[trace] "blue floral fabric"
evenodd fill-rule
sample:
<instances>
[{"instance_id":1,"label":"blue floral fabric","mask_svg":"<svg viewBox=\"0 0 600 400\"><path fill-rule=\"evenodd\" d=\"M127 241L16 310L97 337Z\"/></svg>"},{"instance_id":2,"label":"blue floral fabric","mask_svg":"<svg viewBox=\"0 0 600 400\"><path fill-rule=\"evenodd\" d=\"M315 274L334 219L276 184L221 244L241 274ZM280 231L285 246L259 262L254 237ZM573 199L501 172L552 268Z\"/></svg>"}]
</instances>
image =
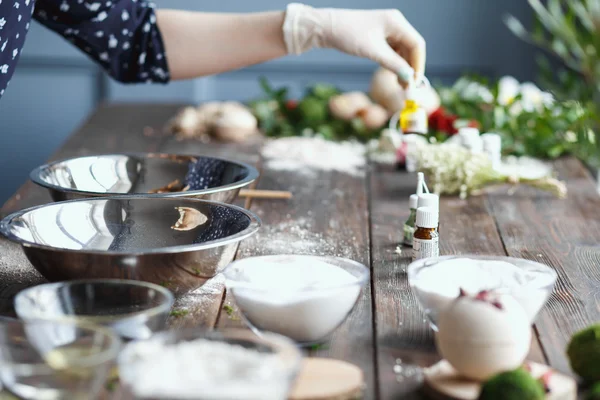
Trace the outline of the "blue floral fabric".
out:
<instances>
[{"instance_id":1,"label":"blue floral fabric","mask_svg":"<svg viewBox=\"0 0 600 400\"><path fill-rule=\"evenodd\" d=\"M169 81L169 74L163 42L156 21L153 3L143 0L107 0L99 1L77 0L0 0L0 98L4 93L14 72L33 18L46 27L67 39L100 65L116 80L126 83L151 82L165 83Z\"/></svg>"}]
</instances>

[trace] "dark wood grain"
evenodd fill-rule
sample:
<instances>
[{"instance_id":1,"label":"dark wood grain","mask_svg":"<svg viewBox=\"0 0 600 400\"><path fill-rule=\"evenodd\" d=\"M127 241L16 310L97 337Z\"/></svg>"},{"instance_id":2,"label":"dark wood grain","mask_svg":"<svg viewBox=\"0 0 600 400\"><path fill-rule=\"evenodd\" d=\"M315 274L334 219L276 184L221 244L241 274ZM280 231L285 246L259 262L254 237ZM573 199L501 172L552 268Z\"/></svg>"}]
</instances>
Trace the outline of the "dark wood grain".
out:
<instances>
[{"instance_id":1,"label":"dark wood grain","mask_svg":"<svg viewBox=\"0 0 600 400\"><path fill-rule=\"evenodd\" d=\"M561 179L566 180L569 192L567 200L560 200L527 188L520 188L513 196L497 193L487 196L507 251L509 255L541 262L554 268L559 276L554 293L538 317L537 331L550 365L565 373L571 373L565 353L566 346L571 336L575 331L600 320L600 215L600 198L588 171L575 159L563 159L555 164Z\"/></svg>"},{"instance_id":2,"label":"dark wood grain","mask_svg":"<svg viewBox=\"0 0 600 400\"><path fill-rule=\"evenodd\" d=\"M374 301L375 307L377 361L381 399L420 398L420 394L416 393L420 385L419 376L412 373L415 365L428 366L439 359L435 349L432 331L408 283L406 269L411 260L411 249L403 245L401 256L394 251L403 238L402 226L408 215L408 197L416 191L416 178L408 174L381 169L371 175L370 191L371 197L371 229ZM466 200L442 196L440 203L441 226L440 255L465 254L506 255L493 218L489 215L485 198L476 196ZM534 339L529 360L545 362L538 342Z\"/></svg>"},{"instance_id":3,"label":"dark wood grain","mask_svg":"<svg viewBox=\"0 0 600 400\"><path fill-rule=\"evenodd\" d=\"M367 195L364 178L333 172L322 172L315 176L296 172L272 170L267 165L263 169L258 189L289 190L294 194L291 200L264 200L254 199L251 209L262 219L264 225L260 232L240 245L239 257L274 254L302 254L343 256L369 265L369 241ZM322 350L314 351L313 355L336 358L354 363L364 371L367 386L365 398L375 399L375 375L373 355L371 288L367 285L355 309L344 324L334 334ZM237 313L229 316L222 312L219 321L219 327L236 326L240 324ZM226 302L232 304L232 299L228 297Z\"/></svg>"}]
</instances>

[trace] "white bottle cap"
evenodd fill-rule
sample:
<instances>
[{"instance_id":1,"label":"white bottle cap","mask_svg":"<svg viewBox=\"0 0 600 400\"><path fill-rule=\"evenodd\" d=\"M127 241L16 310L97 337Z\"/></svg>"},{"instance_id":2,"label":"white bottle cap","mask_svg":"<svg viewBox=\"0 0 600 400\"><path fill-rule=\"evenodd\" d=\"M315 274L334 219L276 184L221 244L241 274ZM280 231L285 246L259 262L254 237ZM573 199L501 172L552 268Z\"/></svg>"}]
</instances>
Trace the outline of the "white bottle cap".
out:
<instances>
[{"instance_id":1,"label":"white bottle cap","mask_svg":"<svg viewBox=\"0 0 600 400\"><path fill-rule=\"evenodd\" d=\"M409 205L410 209L417 209L418 204L418 200L419 196L416 194L414 194L410 196L409 201Z\"/></svg>"},{"instance_id":2,"label":"white bottle cap","mask_svg":"<svg viewBox=\"0 0 600 400\"><path fill-rule=\"evenodd\" d=\"M469 138L479 137L479 131L477 128L469 127L463 127L461 128L460 128L458 133L461 138Z\"/></svg>"},{"instance_id":3,"label":"white bottle cap","mask_svg":"<svg viewBox=\"0 0 600 400\"><path fill-rule=\"evenodd\" d=\"M495 133L486 133L480 136L483 142L483 149L490 152L500 152L501 150L501 136Z\"/></svg>"},{"instance_id":4,"label":"white bottle cap","mask_svg":"<svg viewBox=\"0 0 600 400\"><path fill-rule=\"evenodd\" d=\"M416 226L424 228L438 228L439 213L434 209L430 207L420 207L417 209L416 222Z\"/></svg>"},{"instance_id":5,"label":"white bottle cap","mask_svg":"<svg viewBox=\"0 0 600 400\"><path fill-rule=\"evenodd\" d=\"M418 196L418 208L424 207L428 207L432 208L437 211L439 211L439 196L435 194L431 193L423 193Z\"/></svg>"}]
</instances>

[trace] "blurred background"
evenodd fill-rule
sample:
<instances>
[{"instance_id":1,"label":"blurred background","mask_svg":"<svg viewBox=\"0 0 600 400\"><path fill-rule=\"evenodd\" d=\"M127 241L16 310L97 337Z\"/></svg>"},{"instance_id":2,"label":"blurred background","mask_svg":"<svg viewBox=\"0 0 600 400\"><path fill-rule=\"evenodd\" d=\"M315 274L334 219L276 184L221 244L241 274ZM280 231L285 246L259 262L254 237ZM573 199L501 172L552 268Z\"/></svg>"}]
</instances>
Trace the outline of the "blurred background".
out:
<instances>
[{"instance_id":1,"label":"blurred background","mask_svg":"<svg viewBox=\"0 0 600 400\"><path fill-rule=\"evenodd\" d=\"M344 90L368 90L370 79L376 65L368 61L325 50L314 51L299 57L290 57L238 71L191 81L175 82L166 86L150 85L132 86L115 83L82 54L61 38L37 24L32 25L18 68L7 92L0 102L0 119L2 126L0 166L4 172L0 196L3 202L26 180L30 170L47 159L101 102L125 102L198 103L209 100L249 100L262 94L257 78L265 75L274 86L288 85L292 96L300 96L307 85L322 82L331 83ZM530 8L525 0L484 1L480 0L415 0L331 0L304 2L318 7L372 8L399 8L426 39L428 47L427 74L430 80L451 83L466 71L492 77L510 74L521 80L533 80L536 72L533 49L510 32L501 19L507 12L526 22L532 19ZM158 7L164 7L219 12L247 12L284 8L288 2L282 0L222 1L157 0Z\"/></svg>"}]
</instances>

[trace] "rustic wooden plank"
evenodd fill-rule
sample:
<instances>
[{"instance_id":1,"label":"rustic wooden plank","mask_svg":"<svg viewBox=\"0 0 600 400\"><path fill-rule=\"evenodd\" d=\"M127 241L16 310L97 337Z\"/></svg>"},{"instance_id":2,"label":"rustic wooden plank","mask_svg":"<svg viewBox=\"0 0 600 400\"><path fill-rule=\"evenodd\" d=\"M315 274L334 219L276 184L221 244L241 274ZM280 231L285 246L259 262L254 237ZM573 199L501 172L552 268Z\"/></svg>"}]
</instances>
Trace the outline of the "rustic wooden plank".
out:
<instances>
[{"instance_id":1,"label":"rustic wooden plank","mask_svg":"<svg viewBox=\"0 0 600 400\"><path fill-rule=\"evenodd\" d=\"M258 189L290 190L294 197L288 201L255 199L251 208L263 221L264 226L258 234L242 243L239 250L239 257L274 254L303 254L343 256L369 265L369 242L366 179L333 172L322 172L315 176L305 176L301 172L272 170L266 165L263 169ZM314 355L341 359L358 365L365 374L367 389L365 395L366 400L375 398L375 373L373 355L371 288L367 285L355 309L344 324L335 332L330 342L321 350L310 352ZM229 316L221 311L218 327L238 326L241 322L236 314ZM227 298L226 303L231 304L231 299Z\"/></svg>"},{"instance_id":2,"label":"rustic wooden plank","mask_svg":"<svg viewBox=\"0 0 600 400\"><path fill-rule=\"evenodd\" d=\"M429 366L439 359L435 349L432 331L409 286L406 271L411 255L410 248L403 246L401 256L394 251L403 238L402 226L408 215L408 198L416 189L416 177L405 173L381 169L372 174L370 185L371 197L370 212L371 216L373 281L375 306L377 364L378 368L381 399L420 398L416 391L420 385L419 375L414 373L415 366ZM440 202L441 228L440 254L444 255L459 254L477 254L504 255L504 249L493 218L488 213L485 198L476 197L466 200L450 197L443 197ZM529 359L544 362L538 342L534 339Z\"/></svg>"},{"instance_id":3,"label":"rustic wooden plank","mask_svg":"<svg viewBox=\"0 0 600 400\"><path fill-rule=\"evenodd\" d=\"M538 318L537 325L538 334L550 364L561 372L570 373L565 347L574 331L600 320L600 244L600 198L588 171L575 159L558 160L555 165L561 179L566 180L569 192L567 200L560 200L527 188L521 188L513 195L496 193L488 196L490 204L506 249L509 255L542 262L554 268L559 276L555 290L546 306Z\"/></svg>"}]
</instances>

